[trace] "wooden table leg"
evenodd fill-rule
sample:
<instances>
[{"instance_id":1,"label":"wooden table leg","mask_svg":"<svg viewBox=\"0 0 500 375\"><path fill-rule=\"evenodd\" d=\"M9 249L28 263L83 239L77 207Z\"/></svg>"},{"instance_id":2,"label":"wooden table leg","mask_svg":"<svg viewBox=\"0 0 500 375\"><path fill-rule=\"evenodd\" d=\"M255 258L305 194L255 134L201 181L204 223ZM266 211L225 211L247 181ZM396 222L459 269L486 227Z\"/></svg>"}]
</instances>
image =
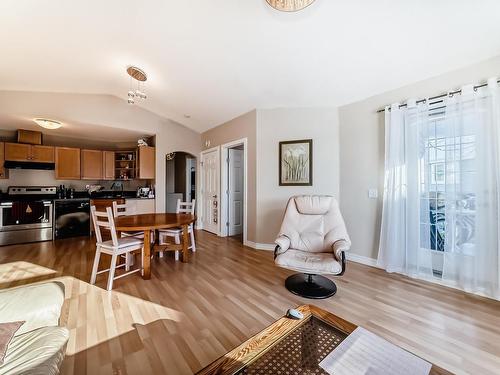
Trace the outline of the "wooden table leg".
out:
<instances>
[{"instance_id":1,"label":"wooden table leg","mask_svg":"<svg viewBox=\"0 0 500 375\"><path fill-rule=\"evenodd\" d=\"M150 235L150 231L149 229L144 231L144 244L143 265L143 279L148 280L151 278L151 267L150 269L151 260L150 256L151 250Z\"/></svg>"},{"instance_id":2,"label":"wooden table leg","mask_svg":"<svg viewBox=\"0 0 500 375\"><path fill-rule=\"evenodd\" d=\"M182 251L183 253L182 258L182 262L184 263L188 263L189 261L189 246L188 237L189 239L188 232L188 225L183 225L182 228Z\"/></svg>"}]
</instances>

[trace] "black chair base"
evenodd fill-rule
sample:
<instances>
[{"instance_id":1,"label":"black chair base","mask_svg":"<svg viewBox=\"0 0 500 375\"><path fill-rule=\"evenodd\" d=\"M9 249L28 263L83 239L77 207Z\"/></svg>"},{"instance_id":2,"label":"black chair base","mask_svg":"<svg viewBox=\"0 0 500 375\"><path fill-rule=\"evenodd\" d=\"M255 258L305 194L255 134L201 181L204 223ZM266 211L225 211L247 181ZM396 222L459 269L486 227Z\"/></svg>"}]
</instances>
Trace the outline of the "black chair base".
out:
<instances>
[{"instance_id":1,"label":"black chair base","mask_svg":"<svg viewBox=\"0 0 500 375\"><path fill-rule=\"evenodd\" d=\"M312 299L323 299L331 297L338 291L335 283L329 279L321 275L303 274L294 274L286 279L285 283L285 287L291 292L302 297Z\"/></svg>"}]
</instances>

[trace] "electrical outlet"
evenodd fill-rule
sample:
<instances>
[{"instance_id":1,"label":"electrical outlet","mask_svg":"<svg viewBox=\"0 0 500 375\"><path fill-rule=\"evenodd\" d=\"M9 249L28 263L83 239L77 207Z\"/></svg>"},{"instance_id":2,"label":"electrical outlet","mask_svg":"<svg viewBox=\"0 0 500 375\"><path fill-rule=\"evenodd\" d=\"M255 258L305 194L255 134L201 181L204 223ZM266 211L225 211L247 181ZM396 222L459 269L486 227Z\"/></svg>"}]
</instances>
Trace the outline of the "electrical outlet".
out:
<instances>
[{"instance_id":1,"label":"electrical outlet","mask_svg":"<svg viewBox=\"0 0 500 375\"><path fill-rule=\"evenodd\" d=\"M368 197L371 199L377 199L378 197L378 190L375 188L370 188L368 191Z\"/></svg>"}]
</instances>

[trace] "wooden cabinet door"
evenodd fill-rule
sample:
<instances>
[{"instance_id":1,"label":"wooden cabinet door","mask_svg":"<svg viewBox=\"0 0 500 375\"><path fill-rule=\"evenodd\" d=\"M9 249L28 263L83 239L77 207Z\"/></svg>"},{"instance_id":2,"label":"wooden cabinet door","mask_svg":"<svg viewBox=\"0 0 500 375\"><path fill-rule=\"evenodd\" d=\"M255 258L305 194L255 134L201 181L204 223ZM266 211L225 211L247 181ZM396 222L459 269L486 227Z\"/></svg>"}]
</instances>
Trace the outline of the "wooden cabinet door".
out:
<instances>
[{"instance_id":1,"label":"wooden cabinet door","mask_svg":"<svg viewBox=\"0 0 500 375\"><path fill-rule=\"evenodd\" d=\"M136 208L136 214L146 214L155 213L155 200L153 199L137 199L135 200Z\"/></svg>"},{"instance_id":2,"label":"wooden cabinet door","mask_svg":"<svg viewBox=\"0 0 500 375\"><path fill-rule=\"evenodd\" d=\"M31 161L31 145L26 144L12 143L5 143L5 160L14 161Z\"/></svg>"},{"instance_id":3,"label":"wooden cabinet door","mask_svg":"<svg viewBox=\"0 0 500 375\"><path fill-rule=\"evenodd\" d=\"M80 179L81 166L80 163L80 148L55 147L55 171L56 179L61 180Z\"/></svg>"},{"instance_id":4,"label":"wooden cabinet door","mask_svg":"<svg viewBox=\"0 0 500 375\"><path fill-rule=\"evenodd\" d=\"M115 178L115 152L113 151L103 151L103 179L106 180L114 180Z\"/></svg>"},{"instance_id":5,"label":"wooden cabinet door","mask_svg":"<svg viewBox=\"0 0 500 375\"><path fill-rule=\"evenodd\" d=\"M54 157L54 147L52 146L48 146L34 145L32 146L31 147L31 160L35 162L40 162L53 163L55 158Z\"/></svg>"},{"instance_id":6,"label":"wooden cabinet door","mask_svg":"<svg viewBox=\"0 0 500 375\"><path fill-rule=\"evenodd\" d=\"M3 179L8 178L8 169L7 171L4 167L4 160L5 162L4 155L4 142L0 142L0 179Z\"/></svg>"},{"instance_id":7,"label":"wooden cabinet door","mask_svg":"<svg viewBox=\"0 0 500 375\"><path fill-rule=\"evenodd\" d=\"M103 179L103 152L98 150L89 150L81 149L81 178L84 179L99 180Z\"/></svg>"},{"instance_id":8,"label":"wooden cabinet door","mask_svg":"<svg viewBox=\"0 0 500 375\"><path fill-rule=\"evenodd\" d=\"M155 147L144 146L138 148L138 169L137 178L142 179L155 179Z\"/></svg>"}]
</instances>

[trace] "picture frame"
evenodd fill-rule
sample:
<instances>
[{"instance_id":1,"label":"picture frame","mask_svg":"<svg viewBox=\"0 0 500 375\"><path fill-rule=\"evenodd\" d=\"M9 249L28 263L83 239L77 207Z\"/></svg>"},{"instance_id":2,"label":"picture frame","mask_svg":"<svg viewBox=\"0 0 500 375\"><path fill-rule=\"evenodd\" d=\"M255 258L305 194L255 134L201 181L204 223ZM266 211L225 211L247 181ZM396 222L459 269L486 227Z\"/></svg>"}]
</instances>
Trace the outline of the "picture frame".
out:
<instances>
[{"instance_id":1,"label":"picture frame","mask_svg":"<svg viewBox=\"0 0 500 375\"><path fill-rule=\"evenodd\" d=\"M312 139L304 139L302 140L297 140L283 141L279 142L279 186L312 186L313 180L313 143Z\"/></svg>"}]
</instances>

